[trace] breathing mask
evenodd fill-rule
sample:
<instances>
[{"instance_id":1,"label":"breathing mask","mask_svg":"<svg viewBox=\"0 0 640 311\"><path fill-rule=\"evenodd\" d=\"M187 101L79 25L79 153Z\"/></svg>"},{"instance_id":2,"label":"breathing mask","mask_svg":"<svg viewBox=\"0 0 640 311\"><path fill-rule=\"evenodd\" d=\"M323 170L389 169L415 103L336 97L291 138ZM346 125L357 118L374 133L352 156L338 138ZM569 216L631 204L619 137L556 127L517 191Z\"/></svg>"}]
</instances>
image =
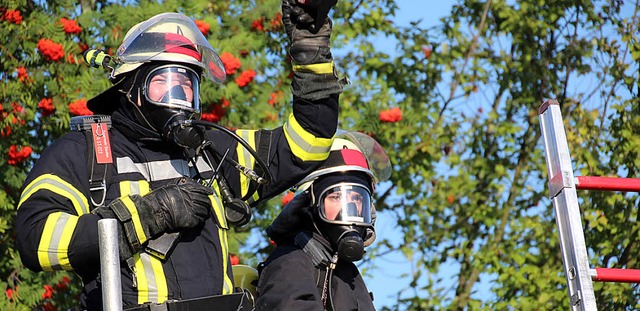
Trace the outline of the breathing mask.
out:
<instances>
[{"instance_id":1,"label":"breathing mask","mask_svg":"<svg viewBox=\"0 0 640 311\"><path fill-rule=\"evenodd\" d=\"M135 87L141 91L140 99L142 103L137 114L139 120L153 130L161 134L165 139L183 147L197 148L204 139L204 132L197 127L191 126L190 121L197 118L200 111L199 94L199 74L193 69L187 66L176 64L161 64L154 66L148 66L140 69L141 77Z\"/></svg>"},{"instance_id":2,"label":"breathing mask","mask_svg":"<svg viewBox=\"0 0 640 311\"><path fill-rule=\"evenodd\" d=\"M373 228L371 213L372 204L370 180L362 174L353 173L347 174L333 174L320 179L313 184L314 217L319 231L329 240L341 259L349 261L357 261L363 258L364 252L364 240L367 228Z\"/></svg>"}]
</instances>

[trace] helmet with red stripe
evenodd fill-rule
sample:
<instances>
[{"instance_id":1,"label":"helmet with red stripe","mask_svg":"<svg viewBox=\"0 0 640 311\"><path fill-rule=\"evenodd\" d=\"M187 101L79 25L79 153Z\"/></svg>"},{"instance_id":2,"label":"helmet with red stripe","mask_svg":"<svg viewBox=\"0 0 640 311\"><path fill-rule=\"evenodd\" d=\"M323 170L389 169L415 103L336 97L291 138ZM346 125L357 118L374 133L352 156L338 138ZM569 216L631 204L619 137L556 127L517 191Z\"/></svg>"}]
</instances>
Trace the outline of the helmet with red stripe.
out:
<instances>
[{"instance_id":1,"label":"helmet with red stripe","mask_svg":"<svg viewBox=\"0 0 640 311\"><path fill-rule=\"evenodd\" d=\"M387 154L377 141L368 135L358 132L354 132L339 130L336 134L329 156L318 169L307 176L297 184L296 188L302 190L306 189L316 180L323 176L336 173L353 172L362 172L370 178L372 190L376 183L384 181L390 177L391 171L391 165Z\"/></svg>"},{"instance_id":2,"label":"helmet with red stripe","mask_svg":"<svg viewBox=\"0 0 640 311\"><path fill-rule=\"evenodd\" d=\"M104 114L111 114L116 108L118 104L113 98L120 92L131 95L132 85L124 85L126 78L141 70L146 72L128 80L132 84L148 86L148 81L153 75L167 77L177 74L182 74L181 79L191 80L193 97L172 91L162 99L152 99L145 93L146 99L153 104L182 110L196 114L200 113L199 100L199 84L202 76L217 83L223 83L226 77L224 66L220 58L191 18L179 13L161 13L132 27L126 34L113 59L115 64L109 78L114 85L87 102L87 107L95 113ZM164 72L148 72L151 67L173 65L164 68ZM143 123L150 123L144 120Z\"/></svg>"},{"instance_id":3,"label":"helmet with red stripe","mask_svg":"<svg viewBox=\"0 0 640 311\"><path fill-rule=\"evenodd\" d=\"M191 18L179 13L162 13L132 27L127 33L122 43L117 50L115 60L118 64L110 76L114 79L119 75L136 69L146 62L161 61L194 65L202 69L204 76L218 83L222 83L226 77L224 67L219 57Z\"/></svg>"}]
</instances>

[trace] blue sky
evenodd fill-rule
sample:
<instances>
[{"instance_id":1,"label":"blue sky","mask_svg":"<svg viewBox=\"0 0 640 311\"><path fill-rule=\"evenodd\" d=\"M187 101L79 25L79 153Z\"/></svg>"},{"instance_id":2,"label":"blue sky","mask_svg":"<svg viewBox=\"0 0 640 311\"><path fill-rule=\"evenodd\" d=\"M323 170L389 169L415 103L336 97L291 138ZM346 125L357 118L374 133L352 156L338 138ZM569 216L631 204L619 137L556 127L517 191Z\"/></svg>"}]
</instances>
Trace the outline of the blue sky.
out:
<instances>
[{"instance_id":1,"label":"blue sky","mask_svg":"<svg viewBox=\"0 0 640 311\"><path fill-rule=\"evenodd\" d=\"M410 264L402 254L397 253L376 257L373 263L377 268L373 270L369 270L363 275L369 290L373 292L375 298L374 303L377 309L381 310L383 306L393 306L397 301L397 294L400 290L408 287L410 279L401 275L411 273ZM451 0L434 1L416 0L396 0L399 10L393 20L398 26L409 26L411 21L422 20L421 27L431 27L439 24L441 18L449 15L451 8L457 1ZM376 227L377 235L397 241L401 241L402 237L395 220L390 213L378 212ZM391 42L385 38L379 38L374 42L374 46L382 47L388 54L393 54L397 42ZM585 89L593 89L593 83L601 84L599 79L590 80L593 76L583 76L584 82L573 85L580 89L570 91L577 93ZM491 295L490 286L478 286L477 296L486 298ZM588 103L596 109L602 105L602 99L595 96ZM629 15L633 12L634 1L629 1L624 4L630 8L623 8L622 13ZM631 96L628 90L617 89L619 96L625 97ZM637 71L638 66L631 66L630 72ZM485 282L489 282L491 278L484 278ZM415 295L410 292L410 296Z\"/></svg>"},{"instance_id":2,"label":"blue sky","mask_svg":"<svg viewBox=\"0 0 640 311\"><path fill-rule=\"evenodd\" d=\"M374 296L374 303L377 310L381 310L383 306L392 306L397 300L396 296L399 290L407 287L410 281L408 278L401 278L401 274L408 274L411 272L408 266L407 259L397 252L376 258L375 265L378 267L374 270L369 270L364 276L365 281L369 290L373 292ZM451 0L437 1L431 1L419 0L396 0L399 9L394 19L395 23L400 26L409 26L411 21L422 20L421 27L430 27L439 23L439 19L449 15L450 10L455 1ZM379 212L376 224L376 229L378 236L383 236L393 238L402 239L401 234L397 227L395 219L389 213ZM374 46L389 47L388 53L394 53L395 42L387 43L388 39L383 38L379 38L380 42L374 42Z\"/></svg>"}]
</instances>

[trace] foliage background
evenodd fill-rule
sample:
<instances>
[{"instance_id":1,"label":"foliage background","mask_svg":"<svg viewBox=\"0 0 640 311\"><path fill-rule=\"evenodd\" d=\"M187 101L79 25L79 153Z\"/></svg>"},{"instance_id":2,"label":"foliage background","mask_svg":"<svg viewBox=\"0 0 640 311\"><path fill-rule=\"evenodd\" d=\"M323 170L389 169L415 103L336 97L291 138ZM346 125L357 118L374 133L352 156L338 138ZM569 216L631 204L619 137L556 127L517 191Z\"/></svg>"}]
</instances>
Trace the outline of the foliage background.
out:
<instances>
[{"instance_id":1,"label":"foliage background","mask_svg":"<svg viewBox=\"0 0 640 311\"><path fill-rule=\"evenodd\" d=\"M341 96L341 128L360 130L373 136L387 149L395 169L391 180L377 188L377 209L394 218L402 235L400 242L381 232L362 267L368 274L384 256L401 252L412 273L396 276L410 285L398 288L396 300L384 310L555 310L569 307L553 212L549 197L536 108L548 97L560 101L575 169L578 175L637 177L640 166L639 152L640 104L638 99L640 55L638 1L527 0L523 1L457 1L449 14L432 27L422 27L418 21L407 27L395 24L397 4L394 0L340 1L333 15L336 61L353 82ZM180 11L196 19L219 54L229 53L227 61L239 66L222 87L208 84L201 88L206 117L233 128L273 127L281 124L290 107L290 71L277 0L231 1L54 1L0 0L0 96L3 103L0 118L0 280L0 310L66 310L74 305L80 283L71 273L33 273L23 268L16 252L13 227L16 205L25 175L44 148L67 130L70 116L86 113L84 102L109 86L105 73L79 62L84 47L114 50L131 25L163 11ZM637 267L639 255L637 193L580 192L587 243L593 266ZM256 265L271 247L262 232L283 202L276 199L256 210L252 224L233 233L232 252L244 263ZM640 308L638 285L595 283L596 298L601 309L631 310ZM391 54L372 43L381 36L398 43Z\"/></svg>"}]
</instances>

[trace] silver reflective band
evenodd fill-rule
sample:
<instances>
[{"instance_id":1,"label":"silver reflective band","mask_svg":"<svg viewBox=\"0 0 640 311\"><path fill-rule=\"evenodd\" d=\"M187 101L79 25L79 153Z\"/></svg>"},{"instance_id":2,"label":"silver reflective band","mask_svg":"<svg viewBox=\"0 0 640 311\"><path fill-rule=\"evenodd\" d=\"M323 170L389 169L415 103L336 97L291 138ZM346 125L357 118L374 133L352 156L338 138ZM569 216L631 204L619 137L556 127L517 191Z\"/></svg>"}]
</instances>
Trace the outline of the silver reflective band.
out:
<instances>
[{"instance_id":1,"label":"silver reflective band","mask_svg":"<svg viewBox=\"0 0 640 311\"><path fill-rule=\"evenodd\" d=\"M151 182L179 178L185 176L195 176L196 170L189 161L179 159L165 160L136 163L129 157L120 157L116 159L116 165L118 174L134 173L138 173L142 175L144 179ZM198 171L202 173L212 171L212 169L202 158L198 158L196 164Z\"/></svg>"}]
</instances>

